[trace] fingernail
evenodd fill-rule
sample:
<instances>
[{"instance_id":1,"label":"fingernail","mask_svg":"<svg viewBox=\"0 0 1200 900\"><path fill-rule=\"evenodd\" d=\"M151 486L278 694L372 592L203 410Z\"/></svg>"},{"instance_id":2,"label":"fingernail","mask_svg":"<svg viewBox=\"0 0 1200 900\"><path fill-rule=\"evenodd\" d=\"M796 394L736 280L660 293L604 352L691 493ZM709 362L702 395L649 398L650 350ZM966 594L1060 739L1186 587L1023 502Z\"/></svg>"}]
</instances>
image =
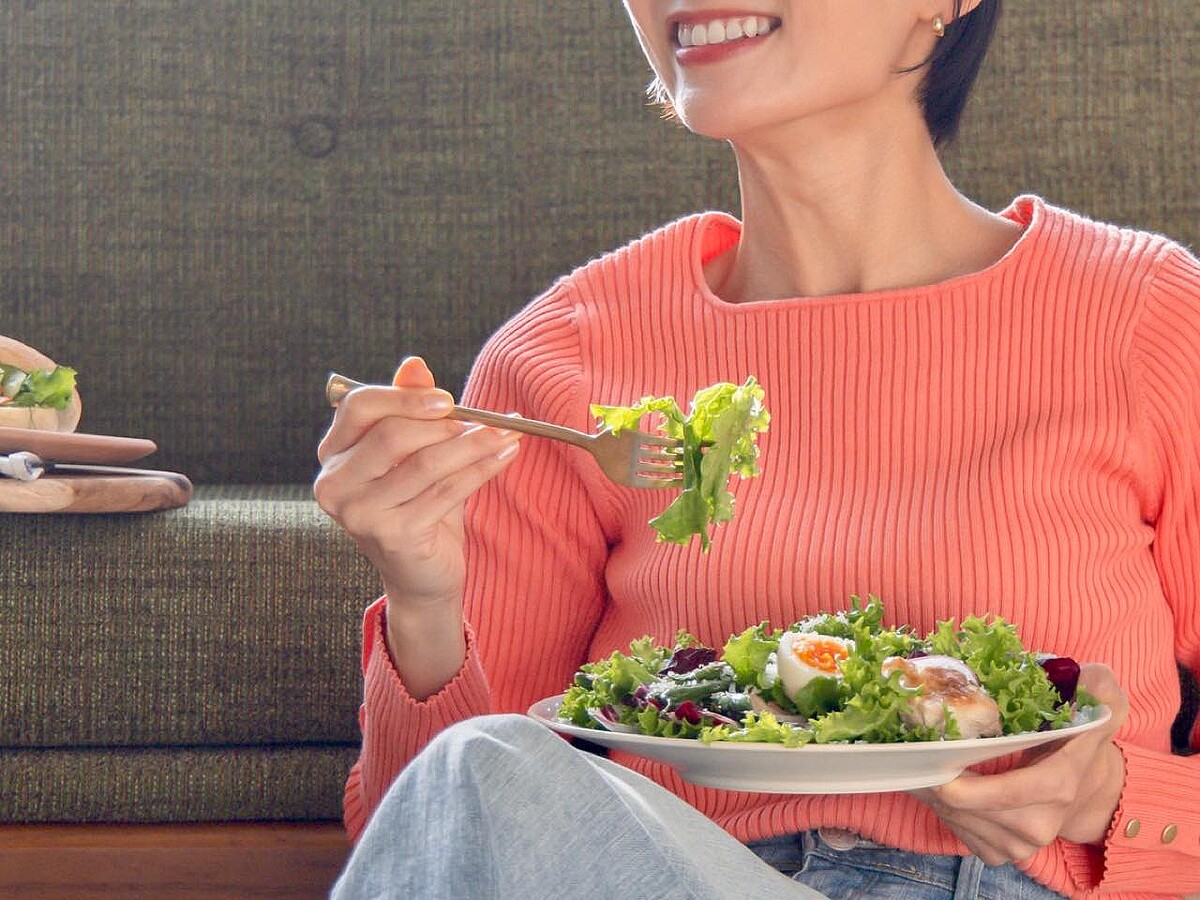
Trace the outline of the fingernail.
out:
<instances>
[{"instance_id":1,"label":"fingernail","mask_svg":"<svg viewBox=\"0 0 1200 900\"><path fill-rule=\"evenodd\" d=\"M428 366L423 358L419 356L411 355L403 358L397 368L396 368L392 377L392 383L397 384L406 368L411 368L412 364L418 363L425 372L431 374Z\"/></svg>"},{"instance_id":2,"label":"fingernail","mask_svg":"<svg viewBox=\"0 0 1200 900\"><path fill-rule=\"evenodd\" d=\"M439 392L427 395L424 399L424 404L426 409L431 412L444 412L449 410L453 404L452 398L447 394L443 392Z\"/></svg>"},{"instance_id":3,"label":"fingernail","mask_svg":"<svg viewBox=\"0 0 1200 900\"><path fill-rule=\"evenodd\" d=\"M518 452L521 443L518 441L510 444L496 454L496 459L502 461L510 458Z\"/></svg>"}]
</instances>

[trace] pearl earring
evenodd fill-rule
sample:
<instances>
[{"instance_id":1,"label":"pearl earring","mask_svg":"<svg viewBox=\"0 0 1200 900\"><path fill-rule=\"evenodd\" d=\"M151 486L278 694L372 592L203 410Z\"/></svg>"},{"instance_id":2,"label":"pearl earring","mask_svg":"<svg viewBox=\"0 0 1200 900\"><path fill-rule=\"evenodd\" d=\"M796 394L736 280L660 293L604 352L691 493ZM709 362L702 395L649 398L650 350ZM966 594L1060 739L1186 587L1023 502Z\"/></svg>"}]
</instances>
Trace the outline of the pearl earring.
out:
<instances>
[{"instance_id":1,"label":"pearl earring","mask_svg":"<svg viewBox=\"0 0 1200 900\"><path fill-rule=\"evenodd\" d=\"M940 13L934 15L932 22L933 33L940 39L945 36L945 26Z\"/></svg>"}]
</instances>

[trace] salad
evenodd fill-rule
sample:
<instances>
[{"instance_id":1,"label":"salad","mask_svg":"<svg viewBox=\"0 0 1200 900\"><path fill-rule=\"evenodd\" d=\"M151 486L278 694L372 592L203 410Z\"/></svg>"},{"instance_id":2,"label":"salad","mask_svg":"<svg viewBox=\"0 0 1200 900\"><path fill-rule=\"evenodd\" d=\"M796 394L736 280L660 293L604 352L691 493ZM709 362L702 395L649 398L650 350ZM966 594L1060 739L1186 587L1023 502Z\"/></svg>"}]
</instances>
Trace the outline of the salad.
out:
<instances>
[{"instance_id":1,"label":"salad","mask_svg":"<svg viewBox=\"0 0 1200 900\"><path fill-rule=\"evenodd\" d=\"M608 658L581 666L557 713L563 721L589 728L704 741L767 742L793 747L810 743L927 741L996 736L1070 726L1077 713L1098 703L1077 687L1080 666L1069 658L1036 654L1023 648L1014 626L997 617L942 621L924 637L907 627L884 628L881 600L852 598L849 610L811 616L779 631L762 622L731 636L721 649L704 646L686 632L679 632L672 647L657 645L648 636L631 643L628 653L615 652Z\"/></svg>"},{"instance_id":2,"label":"salad","mask_svg":"<svg viewBox=\"0 0 1200 900\"><path fill-rule=\"evenodd\" d=\"M662 513L649 521L661 541L687 545L697 535L706 553L711 545L709 527L733 519L734 497L727 486L731 476L749 478L759 474L757 434L767 430L770 417L763 404L764 390L751 375L741 386L722 381L696 393L686 415L673 397L646 396L630 407L593 405L589 408L600 424L616 433L637 428L642 418L653 413L660 414L658 429L663 435L683 443L682 463L683 491Z\"/></svg>"}]
</instances>

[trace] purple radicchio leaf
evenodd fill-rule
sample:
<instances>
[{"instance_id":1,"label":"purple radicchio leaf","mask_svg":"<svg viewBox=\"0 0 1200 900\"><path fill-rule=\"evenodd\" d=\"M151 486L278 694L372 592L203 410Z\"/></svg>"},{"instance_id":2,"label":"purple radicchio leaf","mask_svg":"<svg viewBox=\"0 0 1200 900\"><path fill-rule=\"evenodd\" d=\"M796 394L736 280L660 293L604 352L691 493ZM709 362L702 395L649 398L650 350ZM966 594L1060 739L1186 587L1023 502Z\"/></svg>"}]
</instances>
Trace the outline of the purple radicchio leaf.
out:
<instances>
[{"instance_id":1,"label":"purple radicchio leaf","mask_svg":"<svg viewBox=\"0 0 1200 900\"><path fill-rule=\"evenodd\" d=\"M691 646L677 649L659 673L663 675L672 673L679 674L685 674L717 660L720 654L714 649L701 646Z\"/></svg>"},{"instance_id":2,"label":"purple radicchio leaf","mask_svg":"<svg viewBox=\"0 0 1200 900\"><path fill-rule=\"evenodd\" d=\"M1070 703L1074 701L1080 672L1080 667L1076 661L1068 657L1050 657L1039 662L1064 703Z\"/></svg>"}]
</instances>

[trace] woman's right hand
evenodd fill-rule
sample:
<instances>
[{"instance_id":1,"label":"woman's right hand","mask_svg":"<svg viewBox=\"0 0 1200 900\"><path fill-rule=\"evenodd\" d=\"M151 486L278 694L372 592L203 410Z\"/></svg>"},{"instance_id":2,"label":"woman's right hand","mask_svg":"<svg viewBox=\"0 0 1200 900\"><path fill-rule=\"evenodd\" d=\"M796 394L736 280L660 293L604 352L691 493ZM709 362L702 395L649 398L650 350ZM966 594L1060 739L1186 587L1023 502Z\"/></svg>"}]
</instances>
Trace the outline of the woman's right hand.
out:
<instances>
[{"instance_id":1,"label":"woman's right hand","mask_svg":"<svg viewBox=\"0 0 1200 900\"><path fill-rule=\"evenodd\" d=\"M403 361L393 379L394 387L368 386L352 390L340 403L330 427L317 449L321 468L312 488L319 506L344 529L380 573L388 600L388 634L396 660L404 654L401 645L424 632L425 647L438 631L455 631L461 643L461 603L465 578L463 509L469 496L508 465L514 457L520 435L484 426L471 426L446 418L454 399L438 387L422 358L410 357Z\"/></svg>"}]
</instances>

